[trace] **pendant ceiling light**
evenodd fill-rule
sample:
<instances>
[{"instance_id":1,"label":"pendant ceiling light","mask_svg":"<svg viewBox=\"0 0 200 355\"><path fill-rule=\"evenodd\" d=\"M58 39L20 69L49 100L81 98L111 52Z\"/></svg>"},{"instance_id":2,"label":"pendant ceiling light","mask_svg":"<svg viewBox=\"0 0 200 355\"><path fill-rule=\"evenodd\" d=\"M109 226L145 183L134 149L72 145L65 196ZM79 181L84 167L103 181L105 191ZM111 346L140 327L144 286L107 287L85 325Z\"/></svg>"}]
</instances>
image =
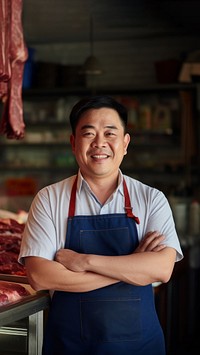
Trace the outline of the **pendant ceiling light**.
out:
<instances>
[{"instance_id":1,"label":"pendant ceiling light","mask_svg":"<svg viewBox=\"0 0 200 355\"><path fill-rule=\"evenodd\" d=\"M100 64L98 60L94 54L94 49L93 30L93 20L91 16L90 21L90 56L86 59L81 71L82 74L91 75L98 75L102 74L102 70Z\"/></svg>"}]
</instances>

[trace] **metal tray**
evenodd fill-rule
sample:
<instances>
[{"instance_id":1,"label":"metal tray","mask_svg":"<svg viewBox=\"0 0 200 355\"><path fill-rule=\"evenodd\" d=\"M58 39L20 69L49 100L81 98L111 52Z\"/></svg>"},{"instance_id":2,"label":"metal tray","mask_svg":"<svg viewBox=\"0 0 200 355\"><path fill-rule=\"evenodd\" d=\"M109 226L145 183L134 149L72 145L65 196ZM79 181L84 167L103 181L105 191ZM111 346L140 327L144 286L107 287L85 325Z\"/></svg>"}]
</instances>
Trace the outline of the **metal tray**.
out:
<instances>
[{"instance_id":1,"label":"metal tray","mask_svg":"<svg viewBox=\"0 0 200 355\"><path fill-rule=\"evenodd\" d=\"M48 308L49 307L50 297L48 292L46 291L41 291L39 292L34 292L33 294L26 296L19 300L15 302L9 303L0 307L0 326L3 326L10 323L30 316L31 315L44 310Z\"/></svg>"}]
</instances>

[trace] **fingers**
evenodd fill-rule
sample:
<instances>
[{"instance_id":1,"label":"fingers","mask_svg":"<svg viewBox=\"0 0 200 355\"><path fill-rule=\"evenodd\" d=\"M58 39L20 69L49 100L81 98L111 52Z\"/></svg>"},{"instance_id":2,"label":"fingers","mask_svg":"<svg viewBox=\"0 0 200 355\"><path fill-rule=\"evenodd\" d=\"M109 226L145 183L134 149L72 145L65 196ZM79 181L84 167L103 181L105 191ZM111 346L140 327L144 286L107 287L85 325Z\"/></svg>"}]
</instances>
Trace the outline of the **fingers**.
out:
<instances>
[{"instance_id":1,"label":"fingers","mask_svg":"<svg viewBox=\"0 0 200 355\"><path fill-rule=\"evenodd\" d=\"M165 236L157 231L153 231L155 232L148 232L144 237L136 250L138 252L156 251L156 252L161 250L165 248L166 247L162 242L164 241L165 237Z\"/></svg>"},{"instance_id":2,"label":"fingers","mask_svg":"<svg viewBox=\"0 0 200 355\"><path fill-rule=\"evenodd\" d=\"M153 251L154 249L159 247L161 243L162 241L163 243L164 238L165 238L163 234L154 234L150 236L149 235L146 239L145 237L145 242L144 244L146 245L146 249L149 251Z\"/></svg>"},{"instance_id":3,"label":"fingers","mask_svg":"<svg viewBox=\"0 0 200 355\"><path fill-rule=\"evenodd\" d=\"M149 251L151 251L157 252L162 250L167 247L166 246L165 244L161 244L157 246L151 250Z\"/></svg>"}]
</instances>

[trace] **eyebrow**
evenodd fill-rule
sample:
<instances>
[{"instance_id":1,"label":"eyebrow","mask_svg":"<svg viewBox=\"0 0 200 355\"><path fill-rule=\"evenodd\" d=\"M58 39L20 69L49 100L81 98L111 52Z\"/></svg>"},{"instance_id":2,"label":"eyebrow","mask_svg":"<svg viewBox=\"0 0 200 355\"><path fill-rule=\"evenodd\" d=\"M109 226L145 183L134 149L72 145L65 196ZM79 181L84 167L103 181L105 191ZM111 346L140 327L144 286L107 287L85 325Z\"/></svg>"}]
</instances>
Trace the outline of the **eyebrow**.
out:
<instances>
[{"instance_id":1,"label":"eyebrow","mask_svg":"<svg viewBox=\"0 0 200 355\"><path fill-rule=\"evenodd\" d=\"M95 126L87 124L83 126L82 125L81 130L83 130L89 128L95 129ZM118 130L118 128L116 126L112 125L108 125L103 128L106 128Z\"/></svg>"}]
</instances>

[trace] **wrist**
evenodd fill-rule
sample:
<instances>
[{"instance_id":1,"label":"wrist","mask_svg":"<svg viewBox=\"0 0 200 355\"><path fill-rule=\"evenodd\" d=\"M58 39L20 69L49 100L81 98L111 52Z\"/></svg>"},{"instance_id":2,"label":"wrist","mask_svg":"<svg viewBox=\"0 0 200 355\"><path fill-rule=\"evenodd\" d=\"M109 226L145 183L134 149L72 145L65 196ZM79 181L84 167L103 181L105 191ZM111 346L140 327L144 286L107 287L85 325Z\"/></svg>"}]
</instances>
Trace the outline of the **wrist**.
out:
<instances>
[{"instance_id":1,"label":"wrist","mask_svg":"<svg viewBox=\"0 0 200 355\"><path fill-rule=\"evenodd\" d=\"M87 271L92 271L91 269L91 265L92 261L91 263L92 255L90 254L83 254L84 256L83 262L84 266L84 270Z\"/></svg>"}]
</instances>

